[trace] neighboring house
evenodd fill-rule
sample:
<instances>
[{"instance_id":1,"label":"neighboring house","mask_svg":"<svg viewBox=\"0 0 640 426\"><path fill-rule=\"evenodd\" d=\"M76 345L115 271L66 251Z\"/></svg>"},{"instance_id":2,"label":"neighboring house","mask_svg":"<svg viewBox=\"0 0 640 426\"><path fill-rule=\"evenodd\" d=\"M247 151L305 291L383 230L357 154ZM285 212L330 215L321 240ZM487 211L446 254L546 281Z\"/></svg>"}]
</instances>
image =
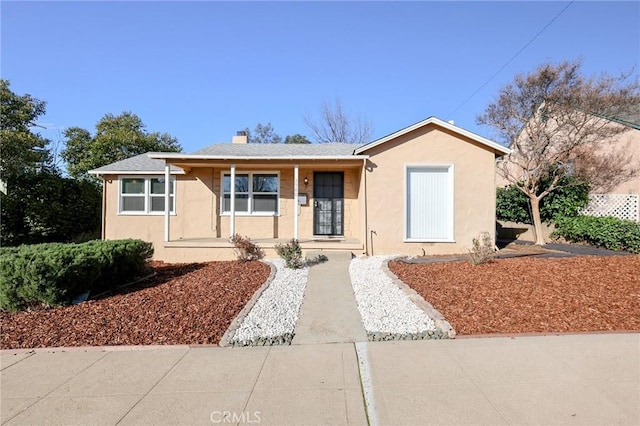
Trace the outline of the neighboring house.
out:
<instances>
[{"instance_id":1,"label":"neighboring house","mask_svg":"<svg viewBox=\"0 0 640 426\"><path fill-rule=\"evenodd\" d=\"M590 155L596 157L609 157L614 161L620 160L628 163L624 170L635 171L635 177L619 179L622 175L607 179L603 176L603 181L592 185L590 196L591 201L583 213L598 216L615 216L623 219L640 220L640 112L632 114L627 114L620 118L599 115L598 118L603 118L610 122L609 126L625 126L628 130L612 138L600 140L598 144L585 147ZM497 169L496 183L499 188L510 184ZM578 170L586 165L579 162L581 161L589 162L588 154L584 160L576 160L574 165ZM516 168L511 168L511 173L517 174ZM594 167L593 163L587 166Z\"/></svg>"},{"instance_id":2,"label":"neighboring house","mask_svg":"<svg viewBox=\"0 0 640 426\"><path fill-rule=\"evenodd\" d=\"M625 115L621 118L610 117L612 123L625 126L630 130L619 135L615 140L609 141L603 146L602 150L610 150L614 152L623 152L625 156L631 159L630 166L640 170L640 106L638 106L638 113ZM606 189L606 192L614 194L640 194L640 172L636 176L622 183L617 184L611 188L600 188L593 191L601 193Z\"/></svg>"},{"instance_id":3,"label":"neighboring house","mask_svg":"<svg viewBox=\"0 0 640 426\"><path fill-rule=\"evenodd\" d=\"M507 148L447 122L432 117L365 145L342 144L247 144L246 135L235 136L232 143L215 144L193 153L148 153L92 170L104 180L103 218L103 239L138 238L153 242L156 259L172 262L191 262L234 258L229 237L235 233L250 237L272 256L275 245L296 237L305 250L347 250L360 254L441 254L466 252L480 232L489 232L494 238L495 220L495 159L509 152Z\"/></svg>"}]
</instances>

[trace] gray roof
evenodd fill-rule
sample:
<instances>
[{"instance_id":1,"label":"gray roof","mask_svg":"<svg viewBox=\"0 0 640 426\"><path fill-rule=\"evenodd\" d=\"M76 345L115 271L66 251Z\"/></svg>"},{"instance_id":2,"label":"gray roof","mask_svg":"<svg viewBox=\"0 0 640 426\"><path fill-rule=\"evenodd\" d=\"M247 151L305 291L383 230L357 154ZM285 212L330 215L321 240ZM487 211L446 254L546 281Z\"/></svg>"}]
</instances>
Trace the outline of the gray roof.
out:
<instances>
[{"instance_id":1,"label":"gray roof","mask_svg":"<svg viewBox=\"0 0 640 426\"><path fill-rule=\"evenodd\" d=\"M360 145L343 143L303 144L254 144L250 143L246 144L218 143L191 153L188 155L232 156L263 157L285 157L308 156L346 156L354 154L354 150L360 147Z\"/></svg>"},{"instance_id":2,"label":"gray roof","mask_svg":"<svg viewBox=\"0 0 640 426\"><path fill-rule=\"evenodd\" d=\"M149 152L112 163L89 171L90 174L106 174L114 172L146 172L150 173L155 172L164 172L165 164L164 160L153 159L149 157L149 154L160 154L153 152ZM173 172L180 172L183 170L172 165L169 169Z\"/></svg>"},{"instance_id":3,"label":"gray roof","mask_svg":"<svg viewBox=\"0 0 640 426\"><path fill-rule=\"evenodd\" d=\"M640 129L640 108L636 111L632 111L624 113L619 114L615 117L612 118L612 120L636 129Z\"/></svg>"}]
</instances>

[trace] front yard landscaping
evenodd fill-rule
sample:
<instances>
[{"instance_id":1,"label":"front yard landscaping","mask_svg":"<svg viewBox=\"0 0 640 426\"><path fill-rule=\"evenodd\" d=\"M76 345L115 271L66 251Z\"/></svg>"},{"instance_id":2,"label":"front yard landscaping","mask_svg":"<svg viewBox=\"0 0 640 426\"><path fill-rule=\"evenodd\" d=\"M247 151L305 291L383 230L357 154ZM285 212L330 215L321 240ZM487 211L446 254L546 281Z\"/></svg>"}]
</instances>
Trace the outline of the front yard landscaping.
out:
<instances>
[{"instance_id":1,"label":"front yard landscaping","mask_svg":"<svg viewBox=\"0 0 640 426\"><path fill-rule=\"evenodd\" d=\"M114 295L76 305L11 313L0 312L1 333L0 334L1 349L74 346L179 344L217 344L232 321L270 274L270 266L262 262L245 262L231 261L197 264L169 265L155 262L151 265L156 273L154 277L135 286L121 290Z\"/></svg>"},{"instance_id":2,"label":"front yard landscaping","mask_svg":"<svg viewBox=\"0 0 640 426\"><path fill-rule=\"evenodd\" d=\"M499 259L483 265L473 266L467 261L415 264L394 261L389 263L390 270L438 310L460 335L507 333L609 331L640 331L640 255L607 257L591 256L558 259L528 258Z\"/></svg>"}]
</instances>

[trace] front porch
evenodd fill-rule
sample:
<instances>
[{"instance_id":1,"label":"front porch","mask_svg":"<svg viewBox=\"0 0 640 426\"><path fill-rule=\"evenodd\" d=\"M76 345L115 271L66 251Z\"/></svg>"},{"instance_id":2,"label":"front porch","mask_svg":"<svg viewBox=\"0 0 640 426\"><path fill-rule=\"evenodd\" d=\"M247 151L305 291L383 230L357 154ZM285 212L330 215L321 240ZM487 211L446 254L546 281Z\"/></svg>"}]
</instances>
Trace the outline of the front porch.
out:
<instances>
[{"instance_id":1,"label":"front porch","mask_svg":"<svg viewBox=\"0 0 640 426\"><path fill-rule=\"evenodd\" d=\"M354 238L340 238L336 237L326 238L316 237L318 238L303 238L298 240L301 246L304 251L320 251L324 250L337 251L343 250L356 252L356 254L364 250L364 245L361 240ZM165 242L164 247L169 249L174 248L222 248L229 249L233 248L233 244L230 243L228 238L187 238ZM274 249L277 244L284 244L291 239L281 238L252 238L251 241L255 243L263 249Z\"/></svg>"},{"instance_id":2,"label":"front porch","mask_svg":"<svg viewBox=\"0 0 640 426\"><path fill-rule=\"evenodd\" d=\"M269 161L247 161L242 163L206 162L202 164L176 162L174 165L187 169L188 173L177 178L176 214L172 215L166 208L164 214L164 240L155 242L159 255L173 259L177 251L191 252L201 259L207 251L215 258L228 257L224 252L233 254L233 245L228 241L236 233L249 238L263 249L268 256L275 255L275 246L296 238L305 252L321 250L352 251L360 254L365 251L364 234L364 187L362 183L363 161L359 159L327 162L310 160L297 162Z\"/></svg>"}]
</instances>

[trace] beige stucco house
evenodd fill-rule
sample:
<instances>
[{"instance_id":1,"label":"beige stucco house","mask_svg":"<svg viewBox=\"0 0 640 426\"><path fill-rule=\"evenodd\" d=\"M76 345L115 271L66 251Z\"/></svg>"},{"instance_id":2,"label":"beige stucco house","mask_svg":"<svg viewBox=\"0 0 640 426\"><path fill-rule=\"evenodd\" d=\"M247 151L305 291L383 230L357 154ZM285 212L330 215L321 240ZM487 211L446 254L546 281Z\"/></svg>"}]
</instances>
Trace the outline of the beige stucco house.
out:
<instances>
[{"instance_id":1,"label":"beige stucco house","mask_svg":"<svg viewBox=\"0 0 640 426\"><path fill-rule=\"evenodd\" d=\"M295 238L299 240L304 250L347 250L359 254L442 254L466 252L479 232L495 232L495 159L510 152L507 148L447 122L432 117L367 144L248 144L245 136L235 136L232 143L216 144L192 153L148 153L92 170L104 180L103 223L102 235L104 239L139 238L154 243L156 259L172 262L187 262L229 259L234 257L229 237L235 233L250 237L272 257L276 244Z\"/></svg>"},{"instance_id":2,"label":"beige stucco house","mask_svg":"<svg viewBox=\"0 0 640 426\"><path fill-rule=\"evenodd\" d=\"M582 210L582 214L597 216L611 216L640 222L640 110L629 114L625 114L620 118L602 115L582 114L587 117L586 124L601 128L602 132L574 153L569 159L577 173L585 173L596 178L591 181L590 199L589 204ZM498 187L506 187L515 179L522 178L525 169L515 163L522 163L527 167L527 162L522 160L515 147L511 155L503 157L504 163L498 163L496 181ZM600 173L593 173L594 170L608 170L607 164L614 164L620 167L620 172ZM533 118L527 125L532 127L534 135L540 122ZM501 222L501 225L510 228L524 229L522 225ZM533 234L529 231L522 234L520 238L531 239ZM527 134L524 130L521 136L525 141ZM510 177L511 181L503 177L506 172ZM512 231L506 230L504 235L510 235ZM548 228L548 234L553 230L552 226ZM609 128L617 132L608 132Z\"/></svg>"}]
</instances>

